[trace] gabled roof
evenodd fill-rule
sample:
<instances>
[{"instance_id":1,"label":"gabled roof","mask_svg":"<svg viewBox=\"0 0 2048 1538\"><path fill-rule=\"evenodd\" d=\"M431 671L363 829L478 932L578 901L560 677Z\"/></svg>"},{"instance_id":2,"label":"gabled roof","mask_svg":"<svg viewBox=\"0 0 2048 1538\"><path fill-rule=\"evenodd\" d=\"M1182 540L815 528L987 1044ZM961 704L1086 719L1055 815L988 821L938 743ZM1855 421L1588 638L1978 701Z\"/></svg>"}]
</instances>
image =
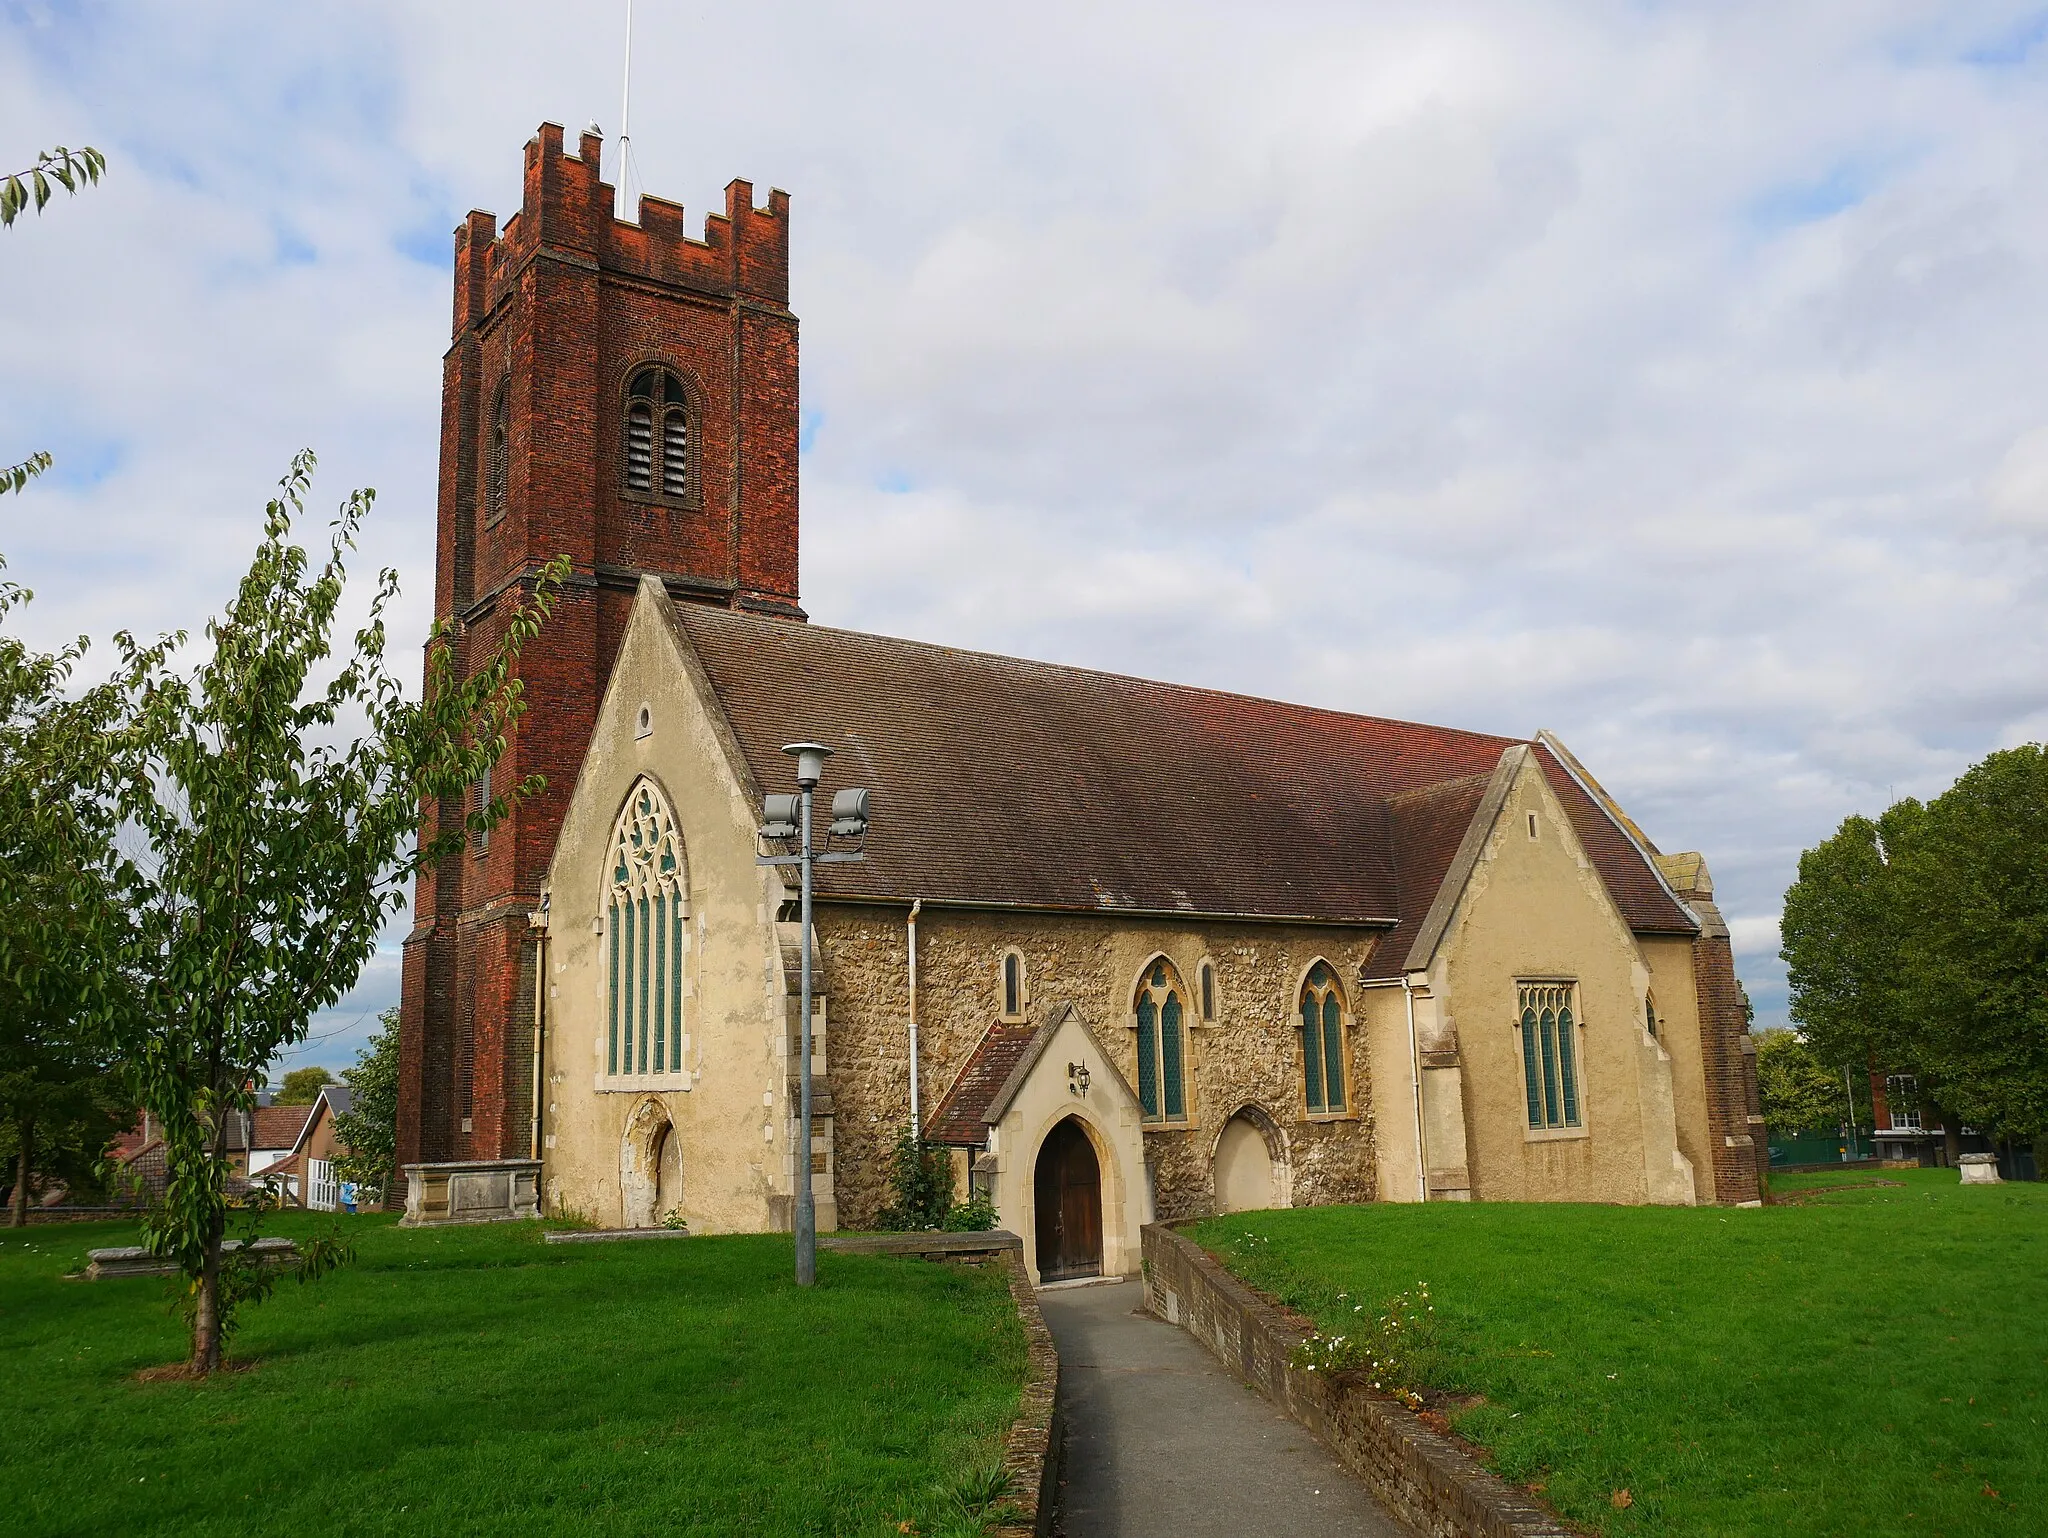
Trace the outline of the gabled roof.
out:
<instances>
[{"instance_id":1,"label":"gabled roof","mask_svg":"<svg viewBox=\"0 0 2048 1538\"><path fill-rule=\"evenodd\" d=\"M927 1141L952 1146L980 1147L987 1135L986 1113L1019 1064L1025 1060L1041 1030L1026 1024L997 1023L991 1026L967 1061L926 1126Z\"/></svg>"},{"instance_id":2,"label":"gabled roof","mask_svg":"<svg viewBox=\"0 0 2048 1538\"><path fill-rule=\"evenodd\" d=\"M1536 752L1629 925L1641 931L1691 933L1695 925L1634 844L1545 748L1517 739L1355 715L682 603L672 610L678 632L700 664L757 787L776 790L791 780L783 743L812 738L836 749L823 789L860 784L874 793L867 861L820 868L820 896L1095 912L1138 912L1412 927L1422 920L1443 880L1442 843L1454 852L1465 831L1439 827L1516 745ZM1395 801L1416 795L1436 811L1397 812Z\"/></svg>"},{"instance_id":3,"label":"gabled roof","mask_svg":"<svg viewBox=\"0 0 2048 1538\"><path fill-rule=\"evenodd\" d=\"M279 1106L258 1106L251 1114L253 1121L249 1144L251 1149L264 1151L295 1148L312 1115L313 1104Z\"/></svg>"}]
</instances>

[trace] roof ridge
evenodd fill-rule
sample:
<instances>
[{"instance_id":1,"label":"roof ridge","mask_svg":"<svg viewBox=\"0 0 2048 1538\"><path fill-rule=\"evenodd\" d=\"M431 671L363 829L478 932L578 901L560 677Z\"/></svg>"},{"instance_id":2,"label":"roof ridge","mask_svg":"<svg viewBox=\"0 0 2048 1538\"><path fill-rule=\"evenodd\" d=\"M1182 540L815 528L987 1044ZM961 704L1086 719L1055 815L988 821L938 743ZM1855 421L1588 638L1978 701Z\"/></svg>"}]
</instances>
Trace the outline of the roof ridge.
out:
<instances>
[{"instance_id":1,"label":"roof ridge","mask_svg":"<svg viewBox=\"0 0 2048 1538\"><path fill-rule=\"evenodd\" d=\"M1087 676L1195 696L1282 707L1350 721L1362 721L1455 734L1490 744L1534 743L1535 739L1509 736L1365 712L1344 710L1263 695L1179 682L1101 668L1050 661L914 638L786 619L775 616L719 608L711 605L679 603L675 606L687 625L694 618L710 616L785 629L793 633L828 634L863 643L884 642L916 649L1055 673Z\"/></svg>"}]
</instances>

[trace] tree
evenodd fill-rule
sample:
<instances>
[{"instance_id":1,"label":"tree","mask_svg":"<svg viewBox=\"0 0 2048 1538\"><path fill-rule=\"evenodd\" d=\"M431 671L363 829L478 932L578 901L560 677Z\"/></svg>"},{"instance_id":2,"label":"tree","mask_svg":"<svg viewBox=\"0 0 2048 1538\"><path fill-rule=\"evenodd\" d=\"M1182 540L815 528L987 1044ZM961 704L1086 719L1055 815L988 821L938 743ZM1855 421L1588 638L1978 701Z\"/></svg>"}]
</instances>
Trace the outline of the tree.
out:
<instances>
[{"instance_id":1,"label":"tree","mask_svg":"<svg viewBox=\"0 0 2048 1538\"><path fill-rule=\"evenodd\" d=\"M31 204L39 215L60 186L74 197L81 184L96 184L106 168L102 153L89 146L75 153L61 145L41 153L31 168L0 177L0 227L11 226L20 213ZM15 464L0 467L0 493L21 491L31 479L49 469L53 458L46 452L38 452Z\"/></svg>"},{"instance_id":2,"label":"tree","mask_svg":"<svg viewBox=\"0 0 2048 1538\"><path fill-rule=\"evenodd\" d=\"M0 1142L13 1167L10 1225L24 1224L33 1174L39 1170L76 1184L86 1177L128 1117L124 1094L106 1047L90 1028L92 1002L112 984L91 935L111 920L112 893L102 874L115 829L108 795L112 767L106 744L125 714L120 691L104 686L70 696L66 687L85 645L83 639L56 653L35 652L13 636L0 635L0 869L7 873L0 885ZM0 618L30 598L26 590L0 581Z\"/></svg>"},{"instance_id":3,"label":"tree","mask_svg":"<svg viewBox=\"0 0 2048 1538\"><path fill-rule=\"evenodd\" d=\"M1811 1044L1787 1029L1761 1031L1755 1035L1757 1078L1763 1113L1771 1130L1786 1133L1801 1130L1831 1130L1845 1124L1850 1114L1849 1096L1856 1081L1853 1074L1845 1078L1844 1065L1830 1065L1821 1060ZM1859 1125L1869 1128L1867 1113L1859 1114Z\"/></svg>"},{"instance_id":4,"label":"tree","mask_svg":"<svg viewBox=\"0 0 2048 1538\"><path fill-rule=\"evenodd\" d=\"M393 1190L396 1177L396 1130L399 1082L399 1010L395 1006L379 1014L382 1031L374 1032L354 1065L342 1074L351 1092L351 1110L336 1119L336 1137L349 1151L336 1161L338 1176L364 1187L364 1205L372 1204Z\"/></svg>"},{"instance_id":5,"label":"tree","mask_svg":"<svg viewBox=\"0 0 2048 1538\"><path fill-rule=\"evenodd\" d=\"M103 1016L147 1109L164 1129L166 1194L144 1222L148 1245L184 1273L194 1375L217 1369L236 1302L254 1292L237 1259L223 1278L229 1112L250 1108L250 1085L282 1049L305 1038L311 1017L351 988L417 867L449 853L541 787L531 778L427 840L414 843L422 800L462 795L504 751L506 729L525 709L515 661L550 609L567 561L552 562L529 595L503 599L495 647L474 641L476 670L465 678L450 638L437 627L429 639L424 699L411 703L385 664L385 611L397 592L396 574L384 570L351 653L323 687L313 677L329 665L334 624L346 585L345 561L374 493L353 493L334 521L328 556L316 572L290 536L311 482L313 455L300 454L267 511L263 540L230 605L207 625L201 659L186 673L166 661L178 636L146 651L120 636L138 716L123 758L118 808L145 852L114 865L130 922L107 931L119 972L134 980L137 1008Z\"/></svg>"},{"instance_id":6,"label":"tree","mask_svg":"<svg viewBox=\"0 0 2048 1538\"><path fill-rule=\"evenodd\" d=\"M1990 754L1926 807L1899 862L1901 894L1911 918L1903 961L1916 1022L1914 1067L1949 1118L2032 1140L2048 1155L2048 750L2032 745Z\"/></svg>"},{"instance_id":7,"label":"tree","mask_svg":"<svg viewBox=\"0 0 2048 1538\"><path fill-rule=\"evenodd\" d=\"M1919 1102L1935 1110L1953 1141L1963 1121L2033 1141L2048 1154L2048 753L2034 745L1991 754L1931 803L1899 802L1876 820L1851 816L1830 839L1801 856L1799 879L1787 893L1782 924L1794 1022L1826 1063L1852 1061L1915 1077Z\"/></svg>"},{"instance_id":8,"label":"tree","mask_svg":"<svg viewBox=\"0 0 2048 1538\"><path fill-rule=\"evenodd\" d=\"M315 1065L289 1071L284 1077L281 1088L273 1098L273 1104L285 1106L314 1104L323 1088L337 1082L326 1067Z\"/></svg>"}]
</instances>

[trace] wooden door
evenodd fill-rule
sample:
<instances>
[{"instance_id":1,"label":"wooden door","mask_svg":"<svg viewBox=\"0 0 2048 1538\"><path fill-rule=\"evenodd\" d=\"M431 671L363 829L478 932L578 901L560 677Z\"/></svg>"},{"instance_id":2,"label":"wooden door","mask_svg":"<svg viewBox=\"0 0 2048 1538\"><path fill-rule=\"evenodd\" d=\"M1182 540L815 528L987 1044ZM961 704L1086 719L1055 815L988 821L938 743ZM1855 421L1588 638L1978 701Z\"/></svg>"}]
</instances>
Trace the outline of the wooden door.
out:
<instances>
[{"instance_id":1,"label":"wooden door","mask_svg":"<svg viewBox=\"0 0 2048 1538\"><path fill-rule=\"evenodd\" d=\"M1102 1265L1102 1217L1099 1164L1091 1141L1078 1123L1069 1117L1054 1128L1042 1145L1035 1169L1036 1244L1041 1283L1101 1274Z\"/></svg>"}]
</instances>

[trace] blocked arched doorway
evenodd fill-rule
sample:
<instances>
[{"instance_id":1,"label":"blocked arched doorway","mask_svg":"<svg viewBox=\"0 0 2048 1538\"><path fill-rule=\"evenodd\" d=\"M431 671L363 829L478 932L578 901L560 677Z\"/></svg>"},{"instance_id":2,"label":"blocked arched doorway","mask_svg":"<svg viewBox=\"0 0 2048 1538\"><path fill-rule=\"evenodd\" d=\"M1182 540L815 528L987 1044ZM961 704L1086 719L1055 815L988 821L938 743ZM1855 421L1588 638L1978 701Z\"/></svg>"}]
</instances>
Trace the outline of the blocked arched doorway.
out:
<instances>
[{"instance_id":1,"label":"blocked arched doorway","mask_svg":"<svg viewBox=\"0 0 2048 1538\"><path fill-rule=\"evenodd\" d=\"M1069 1116L1057 1124L1042 1142L1035 1168L1035 1239L1039 1274L1041 1283L1100 1275L1103 1259L1101 1169L1092 1141L1077 1119Z\"/></svg>"},{"instance_id":2,"label":"blocked arched doorway","mask_svg":"<svg viewBox=\"0 0 2048 1538\"><path fill-rule=\"evenodd\" d=\"M1214 1157L1214 1174L1217 1211L1224 1213L1267 1209L1276 1205L1273 1163L1262 1130L1242 1114L1232 1117L1221 1133Z\"/></svg>"}]
</instances>

